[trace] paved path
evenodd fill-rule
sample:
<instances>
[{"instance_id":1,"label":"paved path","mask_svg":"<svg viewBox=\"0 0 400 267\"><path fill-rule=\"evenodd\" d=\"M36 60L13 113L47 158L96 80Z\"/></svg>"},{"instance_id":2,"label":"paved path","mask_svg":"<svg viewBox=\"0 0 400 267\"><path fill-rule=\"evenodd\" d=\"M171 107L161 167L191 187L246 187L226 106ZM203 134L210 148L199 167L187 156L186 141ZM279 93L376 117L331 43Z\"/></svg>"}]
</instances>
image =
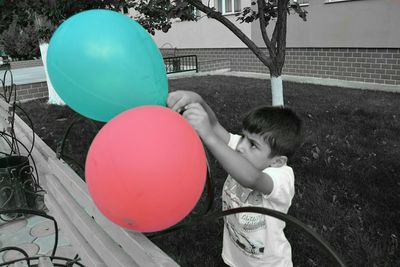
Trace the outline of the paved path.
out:
<instances>
[{"instance_id":1,"label":"paved path","mask_svg":"<svg viewBox=\"0 0 400 267\"><path fill-rule=\"evenodd\" d=\"M44 68L43 66L37 66L39 67L35 67L16 69L12 69L13 82L17 85L27 84L31 83L42 82L46 81L46 77L45 73ZM0 70L0 79L4 80L4 75L6 71L7 70ZM8 71L5 79L7 84L8 83L10 82L10 75Z\"/></svg>"},{"instance_id":2,"label":"paved path","mask_svg":"<svg viewBox=\"0 0 400 267\"><path fill-rule=\"evenodd\" d=\"M0 219L0 248L8 247L12 246L21 248L30 256L50 256L52 252L55 242L55 228L52 220L38 216L31 216L27 217L22 217L11 222L5 222ZM56 256L59 256L73 259L77 253L63 234L61 230L59 233L58 246L56 252ZM14 250L3 252L0 253L0 263L25 257L21 253ZM60 263L65 263L65 261L57 261Z\"/></svg>"}]
</instances>

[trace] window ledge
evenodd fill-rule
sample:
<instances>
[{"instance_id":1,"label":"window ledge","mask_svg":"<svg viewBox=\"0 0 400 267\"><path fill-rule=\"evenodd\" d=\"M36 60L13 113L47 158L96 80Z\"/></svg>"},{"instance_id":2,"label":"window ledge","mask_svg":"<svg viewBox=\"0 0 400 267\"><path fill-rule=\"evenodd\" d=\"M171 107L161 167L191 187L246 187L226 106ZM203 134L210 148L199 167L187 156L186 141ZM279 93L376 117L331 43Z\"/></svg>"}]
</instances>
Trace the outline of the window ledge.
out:
<instances>
[{"instance_id":1,"label":"window ledge","mask_svg":"<svg viewBox=\"0 0 400 267\"><path fill-rule=\"evenodd\" d=\"M354 0L335 0L333 1L325 1L324 5L325 4L332 4L344 2L356 1Z\"/></svg>"},{"instance_id":2,"label":"window ledge","mask_svg":"<svg viewBox=\"0 0 400 267\"><path fill-rule=\"evenodd\" d=\"M305 2L307 3L299 3L300 7L302 7L309 6L309 2ZM300 1L296 0L290 0L290 3L294 2L292 3L297 3Z\"/></svg>"},{"instance_id":3,"label":"window ledge","mask_svg":"<svg viewBox=\"0 0 400 267\"><path fill-rule=\"evenodd\" d=\"M242 12L240 11L236 11L238 12L223 13L220 13L224 16L229 16L239 14Z\"/></svg>"}]
</instances>

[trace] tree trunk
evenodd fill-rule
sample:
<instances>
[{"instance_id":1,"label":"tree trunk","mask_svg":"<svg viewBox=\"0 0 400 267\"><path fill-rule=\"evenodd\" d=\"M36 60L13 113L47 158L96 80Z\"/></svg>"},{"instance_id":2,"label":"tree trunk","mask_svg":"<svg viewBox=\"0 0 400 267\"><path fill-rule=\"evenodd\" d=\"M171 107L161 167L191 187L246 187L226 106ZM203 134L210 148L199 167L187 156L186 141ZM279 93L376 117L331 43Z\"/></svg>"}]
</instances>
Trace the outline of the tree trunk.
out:
<instances>
[{"instance_id":1,"label":"tree trunk","mask_svg":"<svg viewBox=\"0 0 400 267\"><path fill-rule=\"evenodd\" d=\"M271 83L272 101L272 106L284 106L283 93L283 87L282 80L281 76L272 76L271 74Z\"/></svg>"},{"instance_id":2,"label":"tree trunk","mask_svg":"<svg viewBox=\"0 0 400 267\"><path fill-rule=\"evenodd\" d=\"M53 87L48 75L47 64L47 58L46 60L47 55L48 43L40 43L40 51L43 64L46 76L47 83L48 89L48 93L49 97L48 102L49 104L62 105L66 105L56 92Z\"/></svg>"}]
</instances>

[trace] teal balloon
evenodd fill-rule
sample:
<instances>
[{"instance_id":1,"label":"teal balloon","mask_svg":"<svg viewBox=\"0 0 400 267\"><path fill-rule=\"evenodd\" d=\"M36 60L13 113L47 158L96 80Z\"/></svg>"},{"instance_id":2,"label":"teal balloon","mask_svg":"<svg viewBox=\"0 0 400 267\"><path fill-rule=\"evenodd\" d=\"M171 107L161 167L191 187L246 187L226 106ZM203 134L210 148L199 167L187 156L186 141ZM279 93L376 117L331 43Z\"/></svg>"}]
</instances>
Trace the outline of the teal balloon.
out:
<instances>
[{"instance_id":1,"label":"teal balloon","mask_svg":"<svg viewBox=\"0 0 400 267\"><path fill-rule=\"evenodd\" d=\"M135 107L146 105L156 105L165 106L168 92L168 84L165 67L162 56L152 38L140 24L125 15L110 10L91 10L79 13L71 17L61 24L51 38L47 53L47 67L50 80L55 90L65 103L78 113L95 120L106 122L122 112Z\"/></svg>"}]
</instances>

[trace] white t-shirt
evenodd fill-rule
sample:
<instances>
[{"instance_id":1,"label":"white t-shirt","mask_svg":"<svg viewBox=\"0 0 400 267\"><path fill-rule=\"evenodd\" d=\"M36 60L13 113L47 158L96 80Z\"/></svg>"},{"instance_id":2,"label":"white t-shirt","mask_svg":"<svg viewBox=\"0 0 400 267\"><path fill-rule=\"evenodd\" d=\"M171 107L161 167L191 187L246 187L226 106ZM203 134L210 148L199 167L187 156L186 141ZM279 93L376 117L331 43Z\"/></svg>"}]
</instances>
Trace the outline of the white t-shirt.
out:
<instances>
[{"instance_id":1,"label":"white t-shirt","mask_svg":"<svg viewBox=\"0 0 400 267\"><path fill-rule=\"evenodd\" d=\"M233 267L264 267L269 266L273 267L288 266L293 266L292 262L291 247L283 232L285 226L285 222L270 216L254 213L237 213L237 214L226 216L224 220L223 248L222 257L225 263ZM239 184L230 176L225 181L222 194L222 206L223 210L247 206L267 208L286 213L291 205L291 201L294 195L294 174L292 168L286 165L278 168L269 167L262 171L266 173L272 178L274 186L271 194L266 195L251 189L243 187ZM235 149L242 136L231 134L229 144L231 148Z\"/></svg>"}]
</instances>

